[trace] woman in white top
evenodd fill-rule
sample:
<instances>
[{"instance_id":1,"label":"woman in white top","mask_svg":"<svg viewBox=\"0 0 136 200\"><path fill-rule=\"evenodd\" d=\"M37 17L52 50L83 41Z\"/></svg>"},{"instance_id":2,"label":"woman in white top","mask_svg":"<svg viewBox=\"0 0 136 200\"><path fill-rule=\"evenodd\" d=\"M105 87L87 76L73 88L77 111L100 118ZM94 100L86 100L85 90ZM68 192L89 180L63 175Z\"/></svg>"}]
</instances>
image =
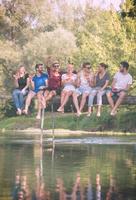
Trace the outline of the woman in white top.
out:
<instances>
[{"instance_id":1,"label":"woman in white top","mask_svg":"<svg viewBox=\"0 0 136 200\"><path fill-rule=\"evenodd\" d=\"M67 67L67 73L62 75L62 84L64 87L61 94L61 104L57 111L60 112L64 113L64 107L66 104L69 98L73 93L75 91L75 87L76 83L77 75L73 73L74 66L72 65L74 64L68 64Z\"/></svg>"},{"instance_id":2,"label":"woman in white top","mask_svg":"<svg viewBox=\"0 0 136 200\"><path fill-rule=\"evenodd\" d=\"M83 63L82 70L78 73L77 82L76 80L77 84L77 88L78 87L73 94L73 100L75 107L77 111L77 115L80 116L86 102L87 96L88 98L92 85L93 87L94 81L94 75L92 70L90 70L91 68L91 66L89 62L85 62L87 63ZM78 100L78 96L79 96L82 95L80 106L79 105Z\"/></svg>"}]
</instances>

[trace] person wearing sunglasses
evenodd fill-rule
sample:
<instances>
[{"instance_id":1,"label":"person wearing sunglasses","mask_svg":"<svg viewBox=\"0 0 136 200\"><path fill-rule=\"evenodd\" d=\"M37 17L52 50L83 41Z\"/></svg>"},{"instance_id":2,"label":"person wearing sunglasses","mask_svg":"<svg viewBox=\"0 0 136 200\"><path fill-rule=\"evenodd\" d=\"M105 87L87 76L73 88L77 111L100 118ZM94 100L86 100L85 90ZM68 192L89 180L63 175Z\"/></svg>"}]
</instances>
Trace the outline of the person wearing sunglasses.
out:
<instances>
[{"instance_id":1,"label":"person wearing sunglasses","mask_svg":"<svg viewBox=\"0 0 136 200\"><path fill-rule=\"evenodd\" d=\"M79 72L77 76L77 80L76 83L78 88L77 88L73 94L73 102L77 111L77 116L80 116L86 102L87 97L89 96L90 90L94 83L94 74L91 68L91 66L89 62L84 62L86 63L83 63L81 71ZM79 106L78 98L81 94L82 96L81 101Z\"/></svg>"},{"instance_id":2,"label":"person wearing sunglasses","mask_svg":"<svg viewBox=\"0 0 136 200\"><path fill-rule=\"evenodd\" d=\"M107 88L109 84L110 78L110 76L107 70L108 66L104 63L100 63L98 67L98 71L95 76L95 87L90 91L88 103L88 116L87 114L88 118L92 113L92 111L95 95L97 98L97 117L100 117L101 115L102 99L103 95L106 94Z\"/></svg>"},{"instance_id":3,"label":"person wearing sunglasses","mask_svg":"<svg viewBox=\"0 0 136 200\"><path fill-rule=\"evenodd\" d=\"M53 63L51 67L47 67L48 77L48 86L47 90L46 90L44 95L45 97L45 107L46 107L49 100L51 100L53 96L60 95L61 93L61 76L62 74L60 70L60 66L58 62L54 62L56 63Z\"/></svg>"}]
</instances>

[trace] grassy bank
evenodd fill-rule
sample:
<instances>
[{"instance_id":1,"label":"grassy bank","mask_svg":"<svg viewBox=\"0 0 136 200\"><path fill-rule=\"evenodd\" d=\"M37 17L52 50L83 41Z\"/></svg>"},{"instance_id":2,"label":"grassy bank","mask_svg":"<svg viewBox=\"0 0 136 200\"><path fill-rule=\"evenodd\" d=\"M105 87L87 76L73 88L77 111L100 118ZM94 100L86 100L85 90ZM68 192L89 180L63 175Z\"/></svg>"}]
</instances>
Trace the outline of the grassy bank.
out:
<instances>
[{"instance_id":1,"label":"grassy bank","mask_svg":"<svg viewBox=\"0 0 136 200\"><path fill-rule=\"evenodd\" d=\"M107 111L108 110L104 110L102 116L98 119L94 113L89 119L84 113L81 117L77 118L74 114L70 113L63 114L55 113L54 114L55 128L58 129L64 129L90 131L106 131L125 132L129 132L136 133L136 112L134 111L120 111L116 117L111 117ZM0 124L0 129L3 130L23 130L29 128L40 128L40 121L35 119L35 115L30 115L32 116L9 117L11 118L4 117L6 118L1 119ZM52 127L52 117L51 113L45 113L45 116L44 129L51 129Z\"/></svg>"}]
</instances>

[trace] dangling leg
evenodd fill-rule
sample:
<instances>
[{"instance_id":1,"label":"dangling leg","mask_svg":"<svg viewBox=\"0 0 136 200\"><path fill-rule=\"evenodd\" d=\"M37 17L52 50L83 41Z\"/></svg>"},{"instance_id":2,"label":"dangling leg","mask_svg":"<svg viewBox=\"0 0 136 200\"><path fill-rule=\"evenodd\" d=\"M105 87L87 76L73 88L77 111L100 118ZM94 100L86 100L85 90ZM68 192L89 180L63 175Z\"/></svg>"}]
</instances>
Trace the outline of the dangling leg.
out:
<instances>
[{"instance_id":1,"label":"dangling leg","mask_svg":"<svg viewBox=\"0 0 136 200\"><path fill-rule=\"evenodd\" d=\"M81 102L80 105L80 111L81 113L83 109L86 102L86 100L89 95L89 93L84 93L82 96Z\"/></svg>"},{"instance_id":2,"label":"dangling leg","mask_svg":"<svg viewBox=\"0 0 136 200\"><path fill-rule=\"evenodd\" d=\"M81 115L81 114L79 106L78 98L79 94L75 92L74 92L72 96L73 96L73 102L75 106L77 113L77 115Z\"/></svg>"},{"instance_id":3,"label":"dangling leg","mask_svg":"<svg viewBox=\"0 0 136 200\"><path fill-rule=\"evenodd\" d=\"M89 96L88 103L88 112L87 116L89 117L92 113L93 104L94 100L94 96L95 97L97 93L97 89L96 91L95 89L91 91Z\"/></svg>"},{"instance_id":4,"label":"dangling leg","mask_svg":"<svg viewBox=\"0 0 136 200\"><path fill-rule=\"evenodd\" d=\"M97 94L97 107L98 105L97 110L97 117L100 117L101 115L102 99L102 97L106 92L104 89L103 91L99 91Z\"/></svg>"},{"instance_id":5,"label":"dangling leg","mask_svg":"<svg viewBox=\"0 0 136 200\"><path fill-rule=\"evenodd\" d=\"M17 112L18 115L21 115L22 112L20 106L20 99L19 98L20 90L16 89L15 89L12 94L12 96Z\"/></svg>"},{"instance_id":6,"label":"dangling leg","mask_svg":"<svg viewBox=\"0 0 136 200\"><path fill-rule=\"evenodd\" d=\"M118 107L120 106L124 99L126 95L126 92L122 91L123 92L120 92L118 100L116 102L114 107L111 112L111 115L114 115L112 116L116 115Z\"/></svg>"},{"instance_id":7,"label":"dangling leg","mask_svg":"<svg viewBox=\"0 0 136 200\"><path fill-rule=\"evenodd\" d=\"M36 94L35 92L31 91L28 93L28 95L26 99L25 108L23 112L23 113L27 115L28 114L28 110L30 105L33 98Z\"/></svg>"}]
</instances>

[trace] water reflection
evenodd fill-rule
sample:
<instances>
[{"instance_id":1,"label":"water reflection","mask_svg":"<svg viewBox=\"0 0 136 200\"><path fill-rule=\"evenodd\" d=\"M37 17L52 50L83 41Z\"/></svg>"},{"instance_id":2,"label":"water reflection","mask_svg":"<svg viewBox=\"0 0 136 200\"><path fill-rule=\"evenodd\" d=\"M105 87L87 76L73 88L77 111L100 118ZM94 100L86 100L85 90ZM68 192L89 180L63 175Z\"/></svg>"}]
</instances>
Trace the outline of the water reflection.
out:
<instances>
[{"instance_id":1,"label":"water reflection","mask_svg":"<svg viewBox=\"0 0 136 200\"><path fill-rule=\"evenodd\" d=\"M134 200L136 195L135 193L136 179L136 166L135 164L136 160L134 146L112 146L86 145L54 146L48 149L44 145L43 149L40 145L36 144L32 146L28 145L6 146L0 146L0 155L1 159L0 166L0 200L73 200ZM11 166L11 171L8 170L9 162ZM11 194L11 189L12 191L12 197Z\"/></svg>"},{"instance_id":2,"label":"water reflection","mask_svg":"<svg viewBox=\"0 0 136 200\"><path fill-rule=\"evenodd\" d=\"M72 192L70 193L67 192L63 181L61 178L57 178L56 183L56 191L58 198L56 199L61 200L91 200L95 199L97 200L101 200L101 181L100 174L96 174L96 192L94 191L93 193L93 187L89 178L88 180L88 184L84 188L83 185L82 187L80 174L78 173L75 180L72 188ZM27 182L27 177L25 176L21 176L17 173L15 180L15 185L13 191L13 200L50 200L52 199L50 193L46 188L43 179L40 168L37 168L35 172L36 180L36 185L34 189L30 193L30 189ZM119 199L123 200L119 194L114 179L111 174L110 179L110 183L109 188L106 193L106 196L105 200L119 200Z\"/></svg>"}]
</instances>

